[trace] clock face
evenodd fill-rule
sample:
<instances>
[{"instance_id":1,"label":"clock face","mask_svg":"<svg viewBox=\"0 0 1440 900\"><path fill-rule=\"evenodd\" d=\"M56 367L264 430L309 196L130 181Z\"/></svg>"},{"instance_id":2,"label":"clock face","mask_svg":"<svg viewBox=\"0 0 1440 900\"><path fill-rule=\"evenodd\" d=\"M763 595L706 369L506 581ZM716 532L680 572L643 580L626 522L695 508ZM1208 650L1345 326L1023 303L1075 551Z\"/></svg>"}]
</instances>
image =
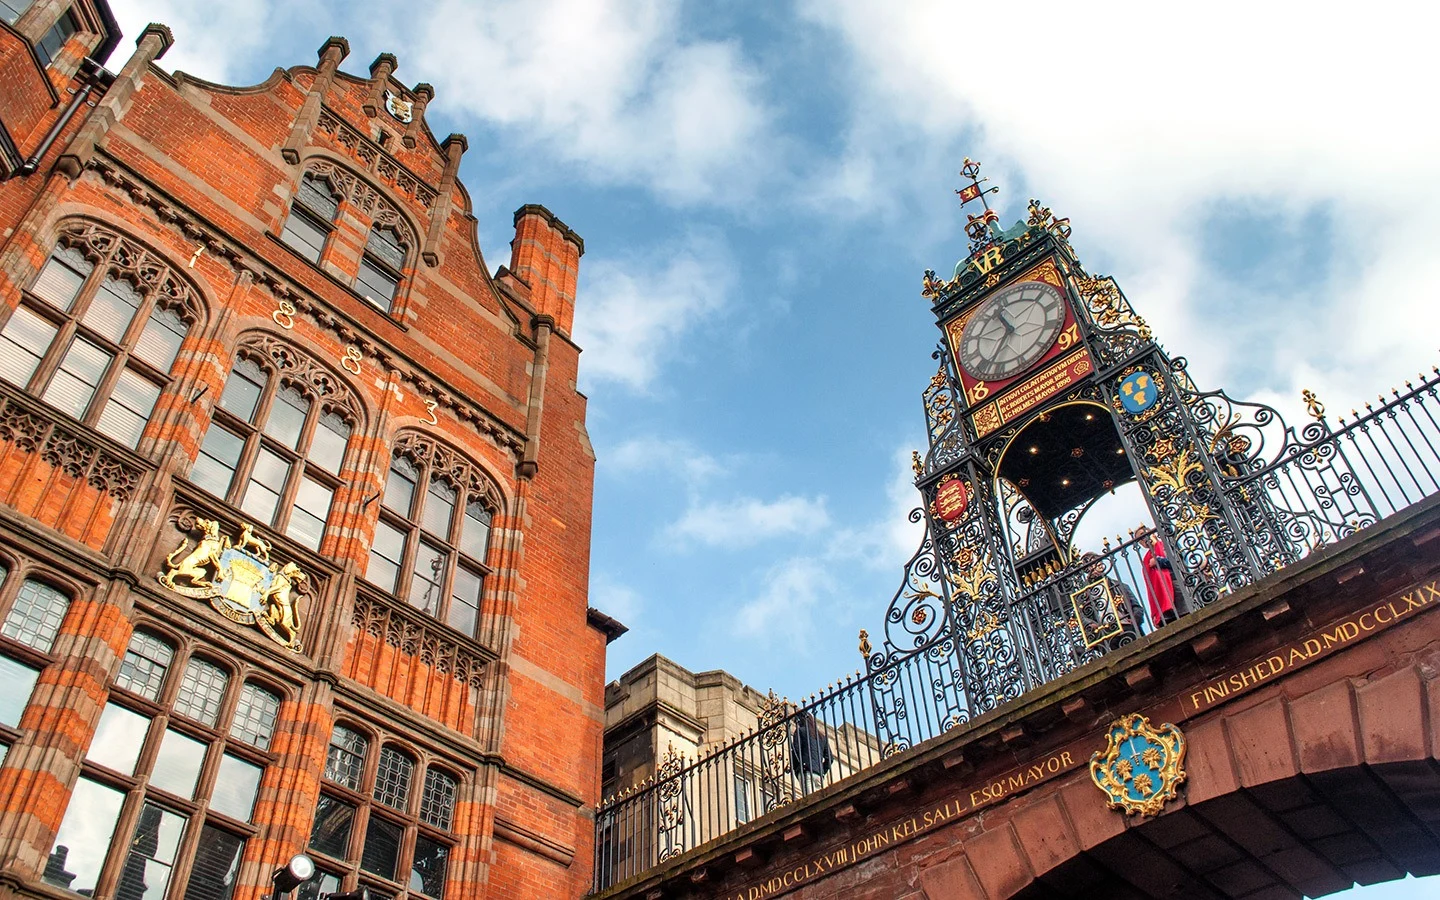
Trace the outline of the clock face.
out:
<instances>
[{"instance_id":1,"label":"clock face","mask_svg":"<svg viewBox=\"0 0 1440 900\"><path fill-rule=\"evenodd\" d=\"M1046 353L1059 335L1065 320L1064 302L1058 289L1044 282L1021 282L1005 289L985 302L966 325L962 333L958 355L960 364L971 377L983 381L1001 380L1022 372Z\"/></svg>"}]
</instances>

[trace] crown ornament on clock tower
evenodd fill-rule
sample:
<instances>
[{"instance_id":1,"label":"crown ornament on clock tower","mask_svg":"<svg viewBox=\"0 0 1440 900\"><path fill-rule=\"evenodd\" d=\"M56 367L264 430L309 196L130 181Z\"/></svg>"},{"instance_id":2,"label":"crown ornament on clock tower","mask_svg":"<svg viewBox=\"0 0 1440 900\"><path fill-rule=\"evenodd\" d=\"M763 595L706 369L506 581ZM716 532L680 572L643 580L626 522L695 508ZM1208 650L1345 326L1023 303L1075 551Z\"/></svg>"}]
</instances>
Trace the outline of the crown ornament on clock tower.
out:
<instances>
[{"instance_id":1,"label":"crown ornament on clock tower","mask_svg":"<svg viewBox=\"0 0 1440 900\"><path fill-rule=\"evenodd\" d=\"M952 723L963 722L1162 624L1138 612L1144 576L1133 575L1142 558L1154 569L1162 557L1180 614L1203 607L1225 593L1298 557L1291 523L1264 492L1238 488L1230 481L1262 465L1269 427L1284 424L1270 408L1234 401L1222 392L1200 393L1187 373L1185 359L1166 354L1112 277L1087 273L1070 245L1071 223L1032 199L1025 218L1005 228L988 198L998 192L967 157L960 173L969 182L956 191L967 214L968 249L948 280L927 269L921 285L943 337L934 355L940 366L923 394L929 447L913 461L922 502L910 518L926 523L925 537L887 611L883 640L866 658L872 674L922 647L936 660L930 694L945 700ZM1151 520L1113 547L1076 548L1076 526L1099 499L1132 482L1138 484ZM877 727L901 750L904 710L890 705L882 679L877 679Z\"/></svg>"}]
</instances>

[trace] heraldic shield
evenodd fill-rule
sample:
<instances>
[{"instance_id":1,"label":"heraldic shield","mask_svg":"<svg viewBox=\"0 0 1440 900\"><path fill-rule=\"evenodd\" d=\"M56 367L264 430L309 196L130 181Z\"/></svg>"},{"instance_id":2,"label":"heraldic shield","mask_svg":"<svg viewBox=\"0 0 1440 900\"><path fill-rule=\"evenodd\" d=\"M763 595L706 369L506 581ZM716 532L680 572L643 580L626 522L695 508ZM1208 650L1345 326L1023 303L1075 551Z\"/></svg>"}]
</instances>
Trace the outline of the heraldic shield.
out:
<instances>
[{"instance_id":1,"label":"heraldic shield","mask_svg":"<svg viewBox=\"0 0 1440 900\"><path fill-rule=\"evenodd\" d=\"M194 544L187 538L166 559L167 569L156 577L162 585L181 595L208 600L214 609L237 623L256 626L274 641L294 652L301 651L298 595L304 592L307 576L293 561L282 565L271 560L269 543L255 535L250 524L243 524L238 541L221 534L221 526L217 521L186 515L180 521L181 529L200 534Z\"/></svg>"},{"instance_id":2,"label":"heraldic shield","mask_svg":"<svg viewBox=\"0 0 1440 900\"><path fill-rule=\"evenodd\" d=\"M1169 723L1154 729L1146 716L1130 714L1112 722L1108 735L1108 748L1091 756L1090 769L1093 781L1110 799L1110 808L1123 810L1127 814L1158 815L1167 802L1177 797L1179 786L1187 779L1183 767L1186 748L1184 734L1175 726Z\"/></svg>"}]
</instances>

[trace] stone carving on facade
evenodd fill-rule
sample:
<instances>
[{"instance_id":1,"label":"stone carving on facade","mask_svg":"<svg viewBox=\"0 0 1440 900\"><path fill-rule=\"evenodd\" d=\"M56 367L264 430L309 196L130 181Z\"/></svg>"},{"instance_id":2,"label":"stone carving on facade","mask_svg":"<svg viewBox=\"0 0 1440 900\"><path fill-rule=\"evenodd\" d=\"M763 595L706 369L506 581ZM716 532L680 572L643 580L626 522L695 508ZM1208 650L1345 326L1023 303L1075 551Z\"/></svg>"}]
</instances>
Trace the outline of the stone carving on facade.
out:
<instances>
[{"instance_id":1,"label":"stone carving on facade","mask_svg":"<svg viewBox=\"0 0 1440 900\"><path fill-rule=\"evenodd\" d=\"M335 335L341 343L356 345L367 357L375 359L382 367L393 371L423 396L433 398L440 406L518 461L525 445L524 437L472 401L444 389L426 373L414 370L370 334L356 327L354 322L300 291L282 274L272 270L254 256L250 250L227 236L213 231L186 210L147 188L139 178L117 163L97 153L86 165L101 181L123 192L133 203L151 208L161 220L169 223L187 239L197 242L210 257L227 262L239 273L247 273L278 302L285 302L318 327Z\"/></svg>"},{"instance_id":2,"label":"stone carving on facade","mask_svg":"<svg viewBox=\"0 0 1440 900\"><path fill-rule=\"evenodd\" d=\"M356 395L335 373L312 360L308 355L270 333L254 333L241 338L236 350L236 355L250 360L263 368L278 373L283 382L292 386L318 401L325 410L339 414L353 428L359 428L363 420L362 410Z\"/></svg>"},{"instance_id":3,"label":"stone carving on facade","mask_svg":"<svg viewBox=\"0 0 1440 900\"><path fill-rule=\"evenodd\" d=\"M484 653L455 637L455 633L418 610L361 592L356 594L352 619L353 626L405 654L417 657L421 663L432 667L436 672L450 676L463 685L478 689L484 686L487 658Z\"/></svg>"},{"instance_id":4,"label":"stone carving on facade","mask_svg":"<svg viewBox=\"0 0 1440 900\"><path fill-rule=\"evenodd\" d=\"M173 311L188 324L193 325L202 319L201 304L194 288L165 261L141 245L94 221L83 219L70 219L61 224L57 234L57 243L77 250L93 263L104 265L108 273L134 284L138 289L155 297L157 306Z\"/></svg>"},{"instance_id":5,"label":"stone carving on facade","mask_svg":"<svg viewBox=\"0 0 1440 900\"><path fill-rule=\"evenodd\" d=\"M181 510L175 520L177 528L187 536L166 558L166 569L157 575L158 582L173 592L189 597L208 600L214 609L238 624L253 625L287 650L301 652L299 602L311 599L310 577L293 561L282 563L271 559L272 545L255 534L251 523L243 523L236 539L222 532L221 522L201 517L188 510Z\"/></svg>"},{"instance_id":6,"label":"stone carving on facade","mask_svg":"<svg viewBox=\"0 0 1440 900\"><path fill-rule=\"evenodd\" d=\"M129 500L145 470L141 465L113 452L83 429L71 427L56 413L7 384L0 383L0 439L29 454L39 453L41 459L73 478L79 479L119 501Z\"/></svg>"},{"instance_id":7,"label":"stone carving on facade","mask_svg":"<svg viewBox=\"0 0 1440 900\"><path fill-rule=\"evenodd\" d=\"M415 462L427 467L436 475L443 475L453 483L464 487L471 498L479 498L495 512L503 508L502 497L491 479L478 467L450 447L420 432L406 431L398 435L393 445L394 452L406 456Z\"/></svg>"},{"instance_id":8,"label":"stone carving on facade","mask_svg":"<svg viewBox=\"0 0 1440 900\"><path fill-rule=\"evenodd\" d=\"M437 191L430 187L391 156L359 132L342 121L328 110L322 110L318 123L318 130L333 139L337 145L362 164L365 169L374 173L404 196L412 198L424 209L429 210L435 202Z\"/></svg>"}]
</instances>

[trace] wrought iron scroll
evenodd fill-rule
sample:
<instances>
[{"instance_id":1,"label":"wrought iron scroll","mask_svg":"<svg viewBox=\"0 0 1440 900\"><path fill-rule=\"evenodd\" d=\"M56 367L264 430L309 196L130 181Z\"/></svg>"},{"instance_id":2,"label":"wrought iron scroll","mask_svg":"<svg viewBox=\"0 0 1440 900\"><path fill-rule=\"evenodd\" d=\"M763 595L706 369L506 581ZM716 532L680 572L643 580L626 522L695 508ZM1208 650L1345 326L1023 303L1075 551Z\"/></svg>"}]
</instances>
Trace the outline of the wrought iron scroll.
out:
<instances>
[{"instance_id":1,"label":"wrought iron scroll","mask_svg":"<svg viewBox=\"0 0 1440 900\"><path fill-rule=\"evenodd\" d=\"M964 418L962 414L963 398L958 381L951 368L951 357L943 341L931 355L940 362L938 368L922 395L926 418L929 447L922 468L917 474L928 476L942 471L960 460L968 448Z\"/></svg>"},{"instance_id":2,"label":"wrought iron scroll","mask_svg":"<svg viewBox=\"0 0 1440 900\"><path fill-rule=\"evenodd\" d=\"M682 776L686 768L685 757L676 754L673 745L669 745L666 756L655 775L658 785L657 845L659 849L658 861L663 862L685 851L685 780Z\"/></svg>"},{"instance_id":3,"label":"wrought iron scroll","mask_svg":"<svg viewBox=\"0 0 1440 900\"><path fill-rule=\"evenodd\" d=\"M786 699L778 697L772 689L762 704L759 716L761 763L760 775L762 783L761 797L765 813L791 802L795 796L789 748L790 742L790 714L794 708Z\"/></svg>"}]
</instances>

